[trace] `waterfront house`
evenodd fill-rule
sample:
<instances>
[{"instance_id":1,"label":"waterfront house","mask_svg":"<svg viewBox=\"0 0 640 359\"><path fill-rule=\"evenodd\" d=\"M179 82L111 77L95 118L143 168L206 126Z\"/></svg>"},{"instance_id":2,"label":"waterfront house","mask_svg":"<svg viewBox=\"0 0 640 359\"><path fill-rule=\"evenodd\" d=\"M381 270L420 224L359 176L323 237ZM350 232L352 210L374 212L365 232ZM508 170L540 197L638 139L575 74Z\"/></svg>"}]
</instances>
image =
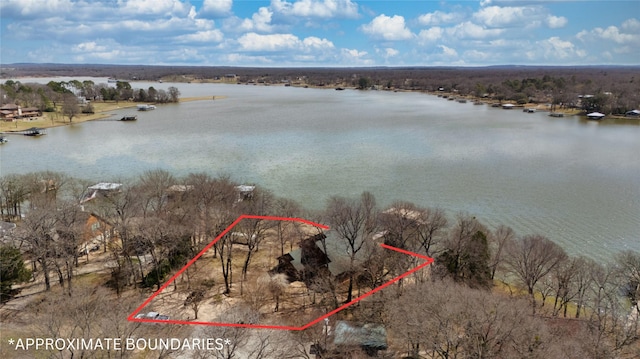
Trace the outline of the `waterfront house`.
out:
<instances>
[{"instance_id":1,"label":"waterfront house","mask_svg":"<svg viewBox=\"0 0 640 359\"><path fill-rule=\"evenodd\" d=\"M14 104L4 104L0 109L0 118L6 121L11 121L23 118L39 117L42 116L42 112L38 108L34 107L30 107L22 108L21 106Z\"/></svg>"},{"instance_id":2,"label":"waterfront house","mask_svg":"<svg viewBox=\"0 0 640 359\"><path fill-rule=\"evenodd\" d=\"M298 280L308 282L318 276L331 276L335 278L339 281L347 279L350 271L350 256L346 244L338 239L331 232L328 236L323 233L320 233L304 239L299 242L299 248L277 258L279 263L274 270L276 272L286 274L291 281L296 281ZM362 264L362 260L355 258L355 265Z\"/></svg>"},{"instance_id":3,"label":"waterfront house","mask_svg":"<svg viewBox=\"0 0 640 359\"><path fill-rule=\"evenodd\" d=\"M110 183L103 182L87 187L87 192L86 190L85 195L81 201L81 204L94 199L98 197L106 197L114 193L117 193L121 191L122 183Z\"/></svg>"},{"instance_id":4,"label":"waterfront house","mask_svg":"<svg viewBox=\"0 0 640 359\"><path fill-rule=\"evenodd\" d=\"M81 220L83 224L82 242L79 247L79 253L85 255L89 253L100 249L100 246L105 244L107 240L111 237L113 226L105 219L92 212L81 212Z\"/></svg>"}]
</instances>

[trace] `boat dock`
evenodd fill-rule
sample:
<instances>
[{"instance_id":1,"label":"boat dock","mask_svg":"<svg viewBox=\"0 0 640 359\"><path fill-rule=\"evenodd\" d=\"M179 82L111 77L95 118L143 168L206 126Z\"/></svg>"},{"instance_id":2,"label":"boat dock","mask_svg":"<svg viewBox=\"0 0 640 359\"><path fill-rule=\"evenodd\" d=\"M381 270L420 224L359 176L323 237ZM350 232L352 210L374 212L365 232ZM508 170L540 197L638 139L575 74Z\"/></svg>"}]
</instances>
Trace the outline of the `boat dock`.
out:
<instances>
[{"instance_id":1,"label":"boat dock","mask_svg":"<svg viewBox=\"0 0 640 359\"><path fill-rule=\"evenodd\" d=\"M9 131L0 133L0 135L4 136L5 135L22 135L35 137L44 135L46 134L46 130L42 128L33 127L28 129L20 131Z\"/></svg>"}]
</instances>

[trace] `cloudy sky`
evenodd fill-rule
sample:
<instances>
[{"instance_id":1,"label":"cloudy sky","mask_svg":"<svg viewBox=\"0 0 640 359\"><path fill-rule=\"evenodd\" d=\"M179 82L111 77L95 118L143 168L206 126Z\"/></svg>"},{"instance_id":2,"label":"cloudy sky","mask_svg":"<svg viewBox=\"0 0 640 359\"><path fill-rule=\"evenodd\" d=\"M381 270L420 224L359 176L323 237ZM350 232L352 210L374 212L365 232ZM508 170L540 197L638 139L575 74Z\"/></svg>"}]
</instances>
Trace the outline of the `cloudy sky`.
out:
<instances>
[{"instance_id":1,"label":"cloudy sky","mask_svg":"<svg viewBox=\"0 0 640 359\"><path fill-rule=\"evenodd\" d=\"M640 1L553 1L505 0L441 1L274 0L266 1L215 0L1 0L0 4L1 22L0 64L24 62L205 65L276 66L407 66L459 65L468 66L511 64L536 65L580 65L603 64L640 65Z\"/></svg>"}]
</instances>

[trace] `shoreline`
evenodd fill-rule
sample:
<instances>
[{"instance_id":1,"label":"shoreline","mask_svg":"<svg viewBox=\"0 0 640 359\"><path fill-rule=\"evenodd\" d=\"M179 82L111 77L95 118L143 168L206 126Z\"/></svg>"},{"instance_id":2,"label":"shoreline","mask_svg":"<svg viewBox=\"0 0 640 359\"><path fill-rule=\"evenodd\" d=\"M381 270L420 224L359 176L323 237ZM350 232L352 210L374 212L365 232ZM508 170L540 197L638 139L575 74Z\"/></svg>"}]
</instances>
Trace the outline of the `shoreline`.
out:
<instances>
[{"instance_id":1,"label":"shoreline","mask_svg":"<svg viewBox=\"0 0 640 359\"><path fill-rule=\"evenodd\" d=\"M43 129L79 124L91 121L103 120L115 115L110 111L135 108L140 104L145 104L142 102L124 102L96 102L92 103L96 111L92 114L85 114L81 113L73 117L73 121L69 121L67 117L58 112L44 112L42 116L34 119L24 119L8 122L0 121L0 134L17 134L28 129L35 127ZM200 96L198 97L187 97L179 99L177 103L197 101L225 99L228 96Z\"/></svg>"}]
</instances>

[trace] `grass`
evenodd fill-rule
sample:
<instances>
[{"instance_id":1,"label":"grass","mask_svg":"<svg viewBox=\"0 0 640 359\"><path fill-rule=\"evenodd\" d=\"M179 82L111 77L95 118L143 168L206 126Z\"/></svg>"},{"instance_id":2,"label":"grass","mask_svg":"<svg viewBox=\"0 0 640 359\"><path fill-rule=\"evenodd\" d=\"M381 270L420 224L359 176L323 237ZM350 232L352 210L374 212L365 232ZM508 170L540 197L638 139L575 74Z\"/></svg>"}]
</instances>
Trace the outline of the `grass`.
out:
<instances>
[{"instance_id":1,"label":"grass","mask_svg":"<svg viewBox=\"0 0 640 359\"><path fill-rule=\"evenodd\" d=\"M112 116L111 111L119 110L129 108L134 108L138 105L144 102L134 102L122 101L118 102L112 101L106 101L104 102L96 102L92 103L94 110L94 114L86 114L80 113L73 117L72 121L61 113L61 108L59 107L56 112L44 112L42 116L33 119L21 120L10 122L0 121L0 132L19 132L33 127L44 128L48 128L76 124L90 121L103 119ZM188 97L179 99L179 103L195 101L212 100L217 100L226 98L226 96L201 96L199 97Z\"/></svg>"}]
</instances>

